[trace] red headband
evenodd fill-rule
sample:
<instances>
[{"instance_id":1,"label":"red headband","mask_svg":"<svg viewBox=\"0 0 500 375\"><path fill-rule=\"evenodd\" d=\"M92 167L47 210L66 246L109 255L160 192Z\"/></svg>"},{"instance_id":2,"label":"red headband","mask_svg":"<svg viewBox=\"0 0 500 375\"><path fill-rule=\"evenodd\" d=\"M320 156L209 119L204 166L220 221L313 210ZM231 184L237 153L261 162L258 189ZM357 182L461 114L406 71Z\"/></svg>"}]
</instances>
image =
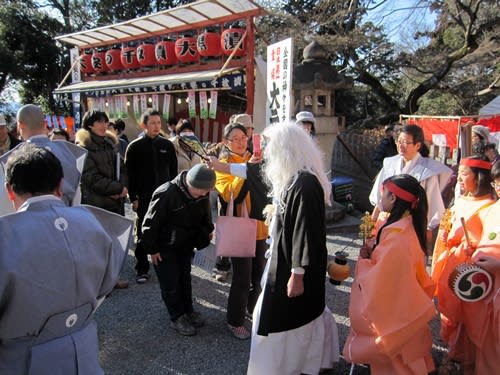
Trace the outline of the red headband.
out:
<instances>
[{"instance_id":1,"label":"red headband","mask_svg":"<svg viewBox=\"0 0 500 375\"><path fill-rule=\"evenodd\" d=\"M483 169L491 170L491 164L490 162L478 159L468 158L464 158L460 161L460 165L468 166L471 167L475 167Z\"/></svg>"},{"instance_id":2,"label":"red headband","mask_svg":"<svg viewBox=\"0 0 500 375\"><path fill-rule=\"evenodd\" d=\"M393 181L389 181L384 184L384 185L387 189L397 197L407 202L411 203L411 208L415 209L418 202L418 197L396 185Z\"/></svg>"}]
</instances>

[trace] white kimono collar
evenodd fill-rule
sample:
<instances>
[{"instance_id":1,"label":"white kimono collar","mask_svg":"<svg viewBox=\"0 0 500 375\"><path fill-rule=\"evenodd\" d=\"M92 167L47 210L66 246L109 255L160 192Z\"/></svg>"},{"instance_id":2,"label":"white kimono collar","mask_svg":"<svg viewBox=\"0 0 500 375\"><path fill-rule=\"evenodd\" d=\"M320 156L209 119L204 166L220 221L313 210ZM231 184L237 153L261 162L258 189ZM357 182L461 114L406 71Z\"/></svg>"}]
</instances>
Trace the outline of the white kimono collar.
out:
<instances>
[{"instance_id":1,"label":"white kimono collar","mask_svg":"<svg viewBox=\"0 0 500 375\"><path fill-rule=\"evenodd\" d=\"M47 195L36 196L28 198L18 209L17 212L20 212L25 211L28 209L29 205L38 202L48 200L56 200L60 201L60 198L57 197L51 194L47 194Z\"/></svg>"}]
</instances>

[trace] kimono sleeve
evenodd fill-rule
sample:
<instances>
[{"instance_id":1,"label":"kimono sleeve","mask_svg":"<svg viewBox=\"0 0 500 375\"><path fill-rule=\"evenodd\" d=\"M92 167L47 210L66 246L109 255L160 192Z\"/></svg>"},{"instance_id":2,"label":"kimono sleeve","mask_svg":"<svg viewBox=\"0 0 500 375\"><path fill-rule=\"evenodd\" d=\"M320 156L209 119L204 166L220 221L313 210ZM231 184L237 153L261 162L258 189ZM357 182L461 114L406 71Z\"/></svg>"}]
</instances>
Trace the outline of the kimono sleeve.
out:
<instances>
[{"instance_id":1,"label":"kimono sleeve","mask_svg":"<svg viewBox=\"0 0 500 375\"><path fill-rule=\"evenodd\" d=\"M107 295L113 288L117 281L122 267L126 257L127 252L131 245L132 240L134 223L130 220L121 216L93 206L85 206L94 216L98 220L107 236L106 243L95 243L91 246L101 246L106 249L108 255L107 260L107 269L103 279L100 293L100 297Z\"/></svg>"},{"instance_id":2,"label":"kimono sleeve","mask_svg":"<svg viewBox=\"0 0 500 375\"><path fill-rule=\"evenodd\" d=\"M385 227L385 236L374 251L371 259L360 259L357 266L356 275L361 292L363 314L371 324L377 336L377 345L385 352L390 355L408 341L412 336L425 327L427 323L435 314L434 305L427 291L428 287L427 282L432 283L427 275L427 280L417 280L421 275L415 267L414 252L422 250L413 248L412 242L417 241L416 236L409 238L407 230L403 234L400 228L393 228Z\"/></svg>"},{"instance_id":3,"label":"kimono sleeve","mask_svg":"<svg viewBox=\"0 0 500 375\"><path fill-rule=\"evenodd\" d=\"M306 267L317 262L317 258L321 252L320 249L325 246L324 198L323 191L315 176L310 175L302 175L290 192L290 197L288 201L285 216L285 225L290 225L288 230L292 231L291 242L287 247L291 247L290 262L291 268L300 267Z\"/></svg>"}]
</instances>

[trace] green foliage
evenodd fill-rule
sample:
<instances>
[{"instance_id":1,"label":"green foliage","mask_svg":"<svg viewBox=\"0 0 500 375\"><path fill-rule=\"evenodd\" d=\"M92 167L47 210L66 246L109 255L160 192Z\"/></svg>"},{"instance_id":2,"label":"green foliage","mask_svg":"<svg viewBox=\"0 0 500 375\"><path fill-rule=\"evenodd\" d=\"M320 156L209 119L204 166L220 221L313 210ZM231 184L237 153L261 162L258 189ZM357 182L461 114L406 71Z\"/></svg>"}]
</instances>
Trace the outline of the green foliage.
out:
<instances>
[{"instance_id":1,"label":"green foliage","mask_svg":"<svg viewBox=\"0 0 500 375\"><path fill-rule=\"evenodd\" d=\"M355 84L353 88L348 90L343 90L336 92L335 99L335 110L337 115L346 117L350 125L368 118L375 119L381 117L385 114L383 103L381 101L367 85Z\"/></svg>"},{"instance_id":2,"label":"green foliage","mask_svg":"<svg viewBox=\"0 0 500 375\"><path fill-rule=\"evenodd\" d=\"M464 41L464 36L459 27L455 26L452 26L445 29L442 35L442 41L444 45L452 50L458 49L459 48L463 45Z\"/></svg>"},{"instance_id":3,"label":"green foliage","mask_svg":"<svg viewBox=\"0 0 500 375\"><path fill-rule=\"evenodd\" d=\"M441 116L462 115L460 106L456 98L453 94L445 92L440 92L436 90L432 90L425 94L419 101L419 109L416 114Z\"/></svg>"},{"instance_id":4,"label":"green foliage","mask_svg":"<svg viewBox=\"0 0 500 375\"><path fill-rule=\"evenodd\" d=\"M345 114L349 123L368 117L393 117L400 113L447 114L474 114L490 97L479 97L477 93L491 84L500 73L500 14L498 10L498 0L421 0L411 3L414 12L421 10L436 15L436 23L431 29L415 32L417 25L397 19L399 34L407 33L410 38L403 43L401 35L397 46L389 39L381 22L369 17L372 11L390 2L386 0L375 2L371 0L258 0L259 4L267 9L268 15L256 19L256 53L265 56L268 44L294 36L294 61L300 64L304 47L315 40L328 50L332 63L343 74L351 77L357 82L350 92L336 92L337 112ZM54 102L52 92L69 68L68 46L55 43L53 38L57 35L118 22L192 2L188 0L0 0L0 92L13 81L19 82L22 101L36 102L54 110L61 104ZM405 7L393 1L395 7Z\"/></svg>"},{"instance_id":5,"label":"green foliage","mask_svg":"<svg viewBox=\"0 0 500 375\"><path fill-rule=\"evenodd\" d=\"M258 25L261 32L269 37L271 43L293 34L298 62L303 48L314 39L329 51L333 62L341 73L355 78L356 86L351 92L336 92L337 111L346 115L348 124L364 117L390 118L396 120L399 113L435 113L439 111L443 114L475 114L488 98L478 96L478 92L487 87L499 74L495 67L500 60L500 14L498 10L498 0L421 0L400 5L398 2L362 0L356 1L343 0L297 1L276 4L270 16ZM384 27L397 29L400 39L396 50L379 23L365 16L382 5L388 5L395 12L405 7L412 7L414 12L426 17L430 14L435 15L435 25L426 30L416 31L420 20L396 19L390 26L385 22ZM413 36L403 41L402 33Z\"/></svg>"},{"instance_id":6,"label":"green foliage","mask_svg":"<svg viewBox=\"0 0 500 375\"><path fill-rule=\"evenodd\" d=\"M90 5L92 9L94 9L97 16L97 25L106 25L119 22L124 21L156 12L168 9L192 2L188 0L158 0L154 1L146 0L137 0L133 1L125 0L91 0Z\"/></svg>"},{"instance_id":7,"label":"green foliage","mask_svg":"<svg viewBox=\"0 0 500 375\"><path fill-rule=\"evenodd\" d=\"M9 3L0 8L0 57L0 92L4 88L8 80L18 80L22 87L20 94L23 102L32 102L36 97L41 96L47 97L50 107L55 106L51 94L62 74L61 53L53 38L62 30L62 25L56 20L44 13L22 2Z\"/></svg>"}]
</instances>

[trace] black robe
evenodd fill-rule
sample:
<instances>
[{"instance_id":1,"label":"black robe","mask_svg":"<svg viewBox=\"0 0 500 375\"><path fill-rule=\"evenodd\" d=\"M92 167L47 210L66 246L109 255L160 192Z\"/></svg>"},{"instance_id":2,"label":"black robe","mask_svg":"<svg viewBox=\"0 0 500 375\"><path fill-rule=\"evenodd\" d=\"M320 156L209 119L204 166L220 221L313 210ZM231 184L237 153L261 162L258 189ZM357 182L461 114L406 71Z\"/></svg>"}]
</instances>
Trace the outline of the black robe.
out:
<instances>
[{"instance_id":1,"label":"black robe","mask_svg":"<svg viewBox=\"0 0 500 375\"><path fill-rule=\"evenodd\" d=\"M325 306L325 283L327 258L324 197L323 190L319 182L315 176L307 172L301 172L295 182L286 192L284 199L284 212L278 212L276 225L273 234L273 248L271 263L263 296L261 314L257 334L265 337L270 333L288 331L305 325L317 318L323 313ZM305 268L304 281L304 294L298 297L291 298L287 297L287 284L291 274L291 268L300 267Z\"/></svg>"}]
</instances>

